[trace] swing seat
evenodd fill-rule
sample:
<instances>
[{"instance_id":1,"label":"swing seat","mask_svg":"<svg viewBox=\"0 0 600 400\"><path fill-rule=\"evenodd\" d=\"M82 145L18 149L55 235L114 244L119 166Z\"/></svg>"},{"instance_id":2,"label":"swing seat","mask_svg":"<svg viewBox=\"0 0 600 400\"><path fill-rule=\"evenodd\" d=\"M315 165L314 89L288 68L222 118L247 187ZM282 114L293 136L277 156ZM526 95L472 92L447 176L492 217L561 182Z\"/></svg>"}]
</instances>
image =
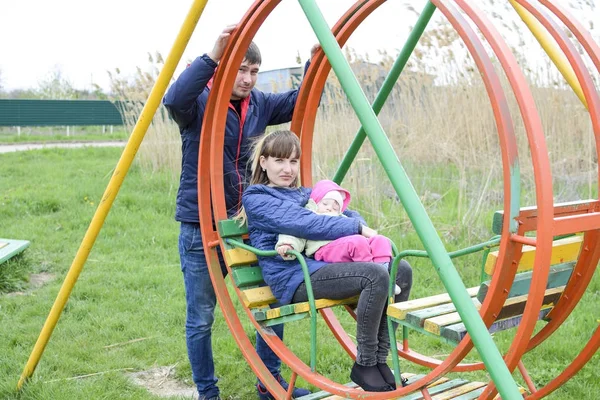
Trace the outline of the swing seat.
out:
<instances>
[{"instance_id":1,"label":"swing seat","mask_svg":"<svg viewBox=\"0 0 600 400\"><path fill-rule=\"evenodd\" d=\"M399 303L388 305L388 314L394 322L423 333L435 336L450 344L457 344L466 336L467 330L448 294L444 293ZM551 265L542 306L538 315L539 320L545 319L560 298L570 278L580 253L583 236L577 235L553 240L552 246ZM522 256L512 285L504 305L496 319L489 328L490 334L519 326L522 319L531 284L536 248L525 244L522 249ZM487 280L475 287L467 288L468 293L477 309L479 309L489 291L491 281ZM488 252L483 269L487 275L493 275L499 251ZM503 212L495 212L492 230L496 234L501 234L502 228ZM573 208L573 202L562 206L565 210ZM560 214L561 206L557 206L556 212ZM526 208L521 211L531 210L531 208Z\"/></svg>"}]
</instances>

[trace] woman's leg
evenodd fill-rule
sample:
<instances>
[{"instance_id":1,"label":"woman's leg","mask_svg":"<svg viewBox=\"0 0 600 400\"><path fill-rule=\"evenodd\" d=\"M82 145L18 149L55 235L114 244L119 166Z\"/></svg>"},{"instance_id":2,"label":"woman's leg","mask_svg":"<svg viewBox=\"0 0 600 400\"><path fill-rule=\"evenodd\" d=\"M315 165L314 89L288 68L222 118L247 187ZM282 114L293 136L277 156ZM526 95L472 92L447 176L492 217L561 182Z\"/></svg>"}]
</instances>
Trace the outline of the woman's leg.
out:
<instances>
[{"instance_id":1,"label":"woman's leg","mask_svg":"<svg viewBox=\"0 0 600 400\"><path fill-rule=\"evenodd\" d=\"M354 262L369 262L373 261L369 244L368 239L360 235L352 235L337 239L320 248L314 255L314 258L319 261L323 261L331 263Z\"/></svg>"},{"instance_id":2,"label":"woman's leg","mask_svg":"<svg viewBox=\"0 0 600 400\"><path fill-rule=\"evenodd\" d=\"M376 354L378 364L382 363L386 363L390 348L390 341L387 322L387 302L386 302L380 318L378 334L378 341L377 356Z\"/></svg>"},{"instance_id":3,"label":"woman's leg","mask_svg":"<svg viewBox=\"0 0 600 400\"><path fill-rule=\"evenodd\" d=\"M380 332L386 332L384 325L386 321L382 316L384 314L387 302L387 290L389 282L389 273L379 265L372 263L355 263L341 263L327 264L311 275L311 282L315 298L343 299L360 295L356 311L357 317L357 363L364 366L372 366L377 364L378 356L389 350L389 339L380 338ZM302 302L308 299L305 286L303 282L294 293L293 302ZM382 347L380 352L380 341Z\"/></svg>"}]
</instances>

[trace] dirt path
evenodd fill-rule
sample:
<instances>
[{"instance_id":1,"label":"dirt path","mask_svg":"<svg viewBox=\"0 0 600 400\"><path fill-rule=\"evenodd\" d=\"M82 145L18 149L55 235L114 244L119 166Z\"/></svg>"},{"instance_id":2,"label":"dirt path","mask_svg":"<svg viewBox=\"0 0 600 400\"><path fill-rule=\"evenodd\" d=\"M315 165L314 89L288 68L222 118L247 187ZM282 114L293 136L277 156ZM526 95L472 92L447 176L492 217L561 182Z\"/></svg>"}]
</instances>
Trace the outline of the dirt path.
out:
<instances>
[{"instance_id":1,"label":"dirt path","mask_svg":"<svg viewBox=\"0 0 600 400\"><path fill-rule=\"evenodd\" d=\"M4 153L49 148L71 148L94 147L124 147L127 143L123 141L107 141L103 142L60 142L38 143L0 144L0 153Z\"/></svg>"}]
</instances>

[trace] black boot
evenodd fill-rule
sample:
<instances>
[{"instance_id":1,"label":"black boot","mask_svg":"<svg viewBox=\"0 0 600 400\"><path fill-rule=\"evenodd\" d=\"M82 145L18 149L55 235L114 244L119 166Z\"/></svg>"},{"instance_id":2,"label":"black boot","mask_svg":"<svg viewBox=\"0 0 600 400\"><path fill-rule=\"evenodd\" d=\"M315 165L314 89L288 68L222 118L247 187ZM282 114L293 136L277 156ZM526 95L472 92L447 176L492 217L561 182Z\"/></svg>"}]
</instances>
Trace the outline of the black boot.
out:
<instances>
[{"instance_id":1,"label":"black boot","mask_svg":"<svg viewBox=\"0 0 600 400\"><path fill-rule=\"evenodd\" d=\"M377 367L385 382L389 385L395 390L396 388L395 376L389 367L386 363L379 363L378 362Z\"/></svg>"},{"instance_id":2,"label":"black boot","mask_svg":"<svg viewBox=\"0 0 600 400\"><path fill-rule=\"evenodd\" d=\"M379 371L377 365L371 366L364 366L360 365L355 362L352 368L350 376L352 381L360 386L364 391L381 392L392 391L393 389L384 379Z\"/></svg>"}]
</instances>

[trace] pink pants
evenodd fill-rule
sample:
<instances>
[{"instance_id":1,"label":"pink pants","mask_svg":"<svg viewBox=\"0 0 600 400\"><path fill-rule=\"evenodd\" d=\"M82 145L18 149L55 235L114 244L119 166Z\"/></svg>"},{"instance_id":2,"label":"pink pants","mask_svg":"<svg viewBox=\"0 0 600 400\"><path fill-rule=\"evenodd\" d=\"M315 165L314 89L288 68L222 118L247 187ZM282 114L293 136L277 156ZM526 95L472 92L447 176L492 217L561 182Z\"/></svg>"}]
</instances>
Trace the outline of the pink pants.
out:
<instances>
[{"instance_id":1,"label":"pink pants","mask_svg":"<svg viewBox=\"0 0 600 400\"><path fill-rule=\"evenodd\" d=\"M323 261L332 263L339 262L378 262L376 263L390 262L392 257L392 251L391 244L388 238L381 235L377 235L371 238L367 238L361 235L350 235L352 236L343 237L333 241L322 247L314 254L314 258L319 261Z\"/></svg>"}]
</instances>

